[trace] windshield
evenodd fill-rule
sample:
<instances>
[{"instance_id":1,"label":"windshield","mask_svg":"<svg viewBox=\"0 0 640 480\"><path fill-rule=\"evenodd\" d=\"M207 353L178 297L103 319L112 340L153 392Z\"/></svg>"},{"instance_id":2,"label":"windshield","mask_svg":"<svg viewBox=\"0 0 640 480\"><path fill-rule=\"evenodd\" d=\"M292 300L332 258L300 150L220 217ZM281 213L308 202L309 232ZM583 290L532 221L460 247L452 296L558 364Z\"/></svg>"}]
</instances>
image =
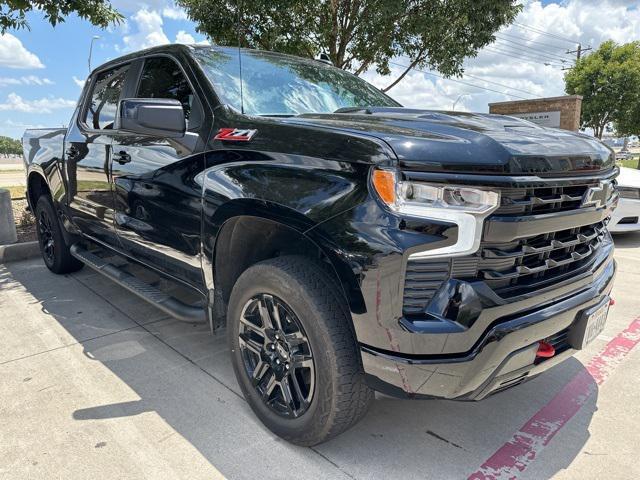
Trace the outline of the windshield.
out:
<instances>
[{"instance_id":1,"label":"windshield","mask_svg":"<svg viewBox=\"0 0 640 480\"><path fill-rule=\"evenodd\" d=\"M399 107L399 104L365 81L349 73L318 61L254 50L242 50L242 85L244 113L255 115L294 115L306 113L329 113L345 107ZM194 56L211 82L221 102L241 111L238 50L229 48L213 48L194 48Z\"/></svg>"}]
</instances>

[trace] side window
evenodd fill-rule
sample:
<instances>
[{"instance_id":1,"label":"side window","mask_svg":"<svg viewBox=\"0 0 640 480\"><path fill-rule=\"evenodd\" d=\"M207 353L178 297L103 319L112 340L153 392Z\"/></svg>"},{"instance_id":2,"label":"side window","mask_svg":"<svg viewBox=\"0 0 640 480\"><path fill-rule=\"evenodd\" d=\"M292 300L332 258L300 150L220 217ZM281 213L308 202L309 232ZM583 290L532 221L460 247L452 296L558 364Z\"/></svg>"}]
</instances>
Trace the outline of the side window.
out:
<instances>
[{"instance_id":1,"label":"side window","mask_svg":"<svg viewBox=\"0 0 640 480\"><path fill-rule=\"evenodd\" d=\"M182 71L179 67L172 59L165 57L146 58L144 65L139 84L137 94L137 98L151 98L174 99L179 101L183 106L187 123L187 127L190 131L200 125L201 108L197 99Z\"/></svg>"},{"instance_id":2,"label":"side window","mask_svg":"<svg viewBox=\"0 0 640 480\"><path fill-rule=\"evenodd\" d=\"M124 85L129 65L123 65L111 70L106 71L99 74L94 85L91 96L91 100L86 112L85 123L90 127L94 129L112 129L116 114L118 103L122 89Z\"/></svg>"}]
</instances>

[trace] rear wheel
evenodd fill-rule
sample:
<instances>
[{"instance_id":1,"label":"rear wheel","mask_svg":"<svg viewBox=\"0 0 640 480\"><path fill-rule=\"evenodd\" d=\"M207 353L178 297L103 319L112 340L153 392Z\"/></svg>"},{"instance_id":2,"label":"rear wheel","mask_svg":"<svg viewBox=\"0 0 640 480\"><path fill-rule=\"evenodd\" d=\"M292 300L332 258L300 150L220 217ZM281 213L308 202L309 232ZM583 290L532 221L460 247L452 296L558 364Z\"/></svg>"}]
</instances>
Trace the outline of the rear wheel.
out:
<instances>
[{"instance_id":1,"label":"rear wheel","mask_svg":"<svg viewBox=\"0 0 640 480\"><path fill-rule=\"evenodd\" d=\"M37 236L42 256L46 266L54 273L59 274L74 272L82 268L83 263L76 259L71 255L69 250L70 246L66 243L62 233L60 224L51 201L48 197L43 195L38 200L35 211Z\"/></svg>"},{"instance_id":2,"label":"rear wheel","mask_svg":"<svg viewBox=\"0 0 640 480\"><path fill-rule=\"evenodd\" d=\"M373 392L366 386L355 340L350 328L338 289L335 284L319 265L303 257L287 256L261 262L251 267L241 275L234 287L229 303L228 336L235 373L244 395L254 412L270 430L287 440L300 445L313 445L324 441L344 431L364 416L373 398Z\"/></svg>"}]
</instances>

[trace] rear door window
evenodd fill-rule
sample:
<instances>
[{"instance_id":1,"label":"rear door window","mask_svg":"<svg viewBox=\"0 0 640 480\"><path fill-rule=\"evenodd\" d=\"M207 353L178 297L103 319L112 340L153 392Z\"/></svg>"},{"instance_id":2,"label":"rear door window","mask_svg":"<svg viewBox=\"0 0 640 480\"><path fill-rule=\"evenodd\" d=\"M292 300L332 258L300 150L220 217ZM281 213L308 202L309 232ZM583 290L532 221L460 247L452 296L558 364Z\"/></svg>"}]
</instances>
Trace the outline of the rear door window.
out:
<instances>
[{"instance_id":1,"label":"rear door window","mask_svg":"<svg viewBox=\"0 0 640 480\"><path fill-rule=\"evenodd\" d=\"M85 124L93 129L113 129L118 104L129 67L127 64L99 73L93 87L91 99L86 111Z\"/></svg>"}]
</instances>

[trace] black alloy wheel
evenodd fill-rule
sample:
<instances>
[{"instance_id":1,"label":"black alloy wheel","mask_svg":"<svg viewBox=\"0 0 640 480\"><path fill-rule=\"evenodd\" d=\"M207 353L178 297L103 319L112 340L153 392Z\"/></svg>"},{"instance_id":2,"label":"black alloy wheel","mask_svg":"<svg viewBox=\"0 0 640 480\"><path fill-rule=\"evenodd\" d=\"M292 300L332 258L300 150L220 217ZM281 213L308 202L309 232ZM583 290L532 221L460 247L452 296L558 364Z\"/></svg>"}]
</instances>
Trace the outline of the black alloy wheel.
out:
<instances>
[{"instance_id":1,"label":"black alloy wheel","mask_svg":"<svg viewBox=\"0 0 640 480\"><path fill-rule=\"evenodd\" d=\"M315 386L315 365L309 341L299 320L285 302L275 296L267 294L257 294L245 304L240 317L239 335L239 343L245 370L262 401L274 412L286 418L297 418L306 412L313 398Z\"/></svg>"},{"instance_id":2,"label":"black alloy wheel","mask_svg":"<svg viewBox=\"0 0 640 480\"><path fill-rule=\"evenodd\" d=\"M49 270L57 274L71 273L80 269L84 265L80 261L73 257L70 252L70 246L65 239L61 225L50 197L43 195L38 198L36 203L34 215L36 219L36 231L40 249L45 264Z\"/></svg>"},{"instance_id":3,"label":"black alloy wheel","mask_svg":"<svg viewBox=\"0 0 640 480\"><path fill-rule=\"evenodd\" d=\"M270 430L284 439L298 445L311 446L325 441L346 430L364 416L373 399L373 392L366 383L357 342L350 327L347 304L338 284L318 260L296 255L290 255L264 260L249 267L238 278L229 297L227 316L227 337L234 373L244 397L255 414Z\"/></svg>"},{"instance_id":4,"label":"black alloy wheel","mask_svg":"<svg viewBox=\"0 0 640 480\"><path fill-rule=\"evenodd\" d=\"M55 260L56 247L53 232L53 224L48 211L43 209L39 212L37 228L38 228L38 237L42 254L47 265L52 265Z\"/></svg>"}]
</instances>

